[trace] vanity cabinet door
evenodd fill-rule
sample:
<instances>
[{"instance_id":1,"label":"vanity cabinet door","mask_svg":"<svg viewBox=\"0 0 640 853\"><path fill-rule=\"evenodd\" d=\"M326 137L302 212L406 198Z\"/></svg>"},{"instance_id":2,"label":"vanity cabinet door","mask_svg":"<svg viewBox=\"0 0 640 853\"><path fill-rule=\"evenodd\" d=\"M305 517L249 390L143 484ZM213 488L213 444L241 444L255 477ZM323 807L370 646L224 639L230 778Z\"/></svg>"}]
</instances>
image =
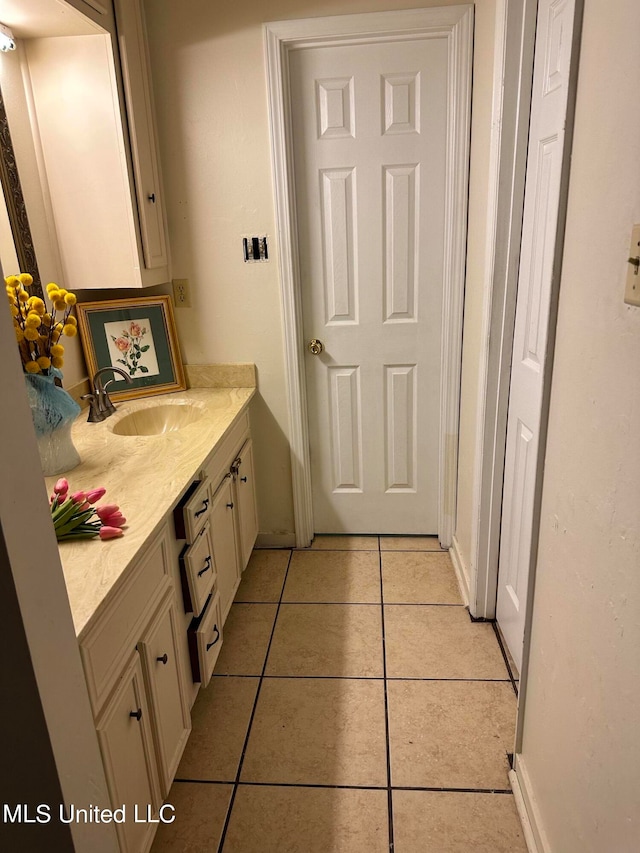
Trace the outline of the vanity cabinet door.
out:
<instances>
[{"instance_id":1,"label":"vanity cabinet door","mask_svg":"<svg viewBox=\"0 0 640 853\"><path fill-rule=\"evenodd\" d=\"M217 570L217 587L220 595L222 624L225 621L239 583L241 572L237 544L237 533L233 481L231 475L226 475L213 497L210 518L211 538L214 554L214 559Z\"/></svg>"},{"instance_id":2,"label":"vanity cabinet door","mask_svg":"<svg viewBox=\"0 0 640 853\"><path fill-rule=\"evenodd\" d=\"M156 827L153 823L135 822L136 813L141 820L146 818L148 810L151 817L156 815L160 803L149 711L146 700L139 654L137 651L124 671L118 687L100 717L96 726L110 795L113 808L125 808L126 821L116 824L121 853L138 853L149 848Z\"/></svg>"},{"instance_id":3,"label":"vanity cabinet door","mask_svg":"<svg viewBox=\"0 0 640 853\"><path fill-rule=\"evenodd\" d=\"M248 562L256 540L258 529L257 512L255 494L252 440L248 439L239 453L237 462L236 493L238 508L241 550L241 570L245 569Z\"/></svg>"},{"instance_id":4,"label":"vanity cabinet door","mask_svg":"<svg viewBox=\"0 0 640 853\"><path fill-rule=\"evenodd\" d=\"M191 719L185 696L184 681L178 644L178 630L173 591L164 600L145 633L138 647L142 657L152 719L152 723L162 795L167 796L191 728Z\"/></svg>"}]
</instances>

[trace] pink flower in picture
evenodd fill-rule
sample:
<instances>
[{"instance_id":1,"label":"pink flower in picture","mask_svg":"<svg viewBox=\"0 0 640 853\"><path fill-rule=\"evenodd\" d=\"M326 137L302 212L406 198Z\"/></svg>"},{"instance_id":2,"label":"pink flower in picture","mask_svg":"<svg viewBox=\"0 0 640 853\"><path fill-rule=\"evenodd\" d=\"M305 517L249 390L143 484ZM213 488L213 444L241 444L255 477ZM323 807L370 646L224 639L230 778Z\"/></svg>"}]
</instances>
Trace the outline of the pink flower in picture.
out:
<instances>
[{"instance_id":1,"label":"pink flower in picture","mask_svg":"<svg viewBox=\"0 0 640 853\"><path fill-rule=\"evenodd\" d=\"M130 341L129 343L125 338L122 337L114 339L114 343L117 349L121 352L125 353L129 350L130 346Z\"/></svg>"},{"instance_id":2,"label":"pink flower in picture","mask_svg":"<svg viewBox=\"0 0 640 853\"><path fill-rule=\"evenodd\" d=\"M133 337L141 337L143 333L142 329L140 325L133 320L130 325L130 335Z\"/></svg>"}]
</instances>

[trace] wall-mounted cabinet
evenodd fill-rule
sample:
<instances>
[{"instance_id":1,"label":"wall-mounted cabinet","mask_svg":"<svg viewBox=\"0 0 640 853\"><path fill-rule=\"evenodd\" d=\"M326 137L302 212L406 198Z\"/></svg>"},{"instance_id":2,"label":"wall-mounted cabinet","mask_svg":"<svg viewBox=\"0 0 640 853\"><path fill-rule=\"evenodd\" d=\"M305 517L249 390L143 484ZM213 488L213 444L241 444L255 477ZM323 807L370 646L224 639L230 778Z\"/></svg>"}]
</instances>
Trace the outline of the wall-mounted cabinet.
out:
<instances>
[{"instance_id":1,"label":"wall-mounted cabinet","mask_svg":"<svg viewBox=\"0 0 640 853\"><path fill-rule=\"evenodd\" d=\"M62 279L67 289L140 288L167 282L170 278L166 223L150 81L142 0L111 0L73 0L72 7L64 0L51 0L67 9L63 21L74 20L74 27L64 24L73 34L58 33L51 25L42 36L25 38L20 46L34 139L40 154L42 187L51 213L51 230L59 249Z\"/></svg>"}]
</instances>

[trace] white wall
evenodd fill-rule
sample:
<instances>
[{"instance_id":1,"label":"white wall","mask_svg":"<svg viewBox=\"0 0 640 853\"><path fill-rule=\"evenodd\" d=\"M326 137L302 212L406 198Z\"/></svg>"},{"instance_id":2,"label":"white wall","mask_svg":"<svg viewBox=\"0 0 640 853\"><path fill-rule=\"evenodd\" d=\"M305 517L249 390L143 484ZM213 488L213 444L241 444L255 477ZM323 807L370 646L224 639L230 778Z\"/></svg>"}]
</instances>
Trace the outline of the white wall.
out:
<instances>
[{"instance_id":1,"label":"white wall","mask_svg":"<svg viewBox=\"0 0 640 853\"><path fill-rule=\"evenodd\" d=\"M390 0L282 0L242 0L213 7L210 0L148 0L146 6L174 276L190 278L194 308L178 310L177 319L185 360L192 363L219 361L255 361L258 367L260 396L253 406L260 524L262 533L290 533L294 530L278 264L275 235L262 29L264 21L413 7L454 4L436 0L411 0L400 5ZM471 496L469 449L474 441L477 359L473 351L479 335L484 248L484 215L489 149L494 0L479 0L476 4L476 19L469 253L469 279L465 325L465 399L473 400L470 414L463 405L463 491L461 505L466 512ZM241 235L270 235L273 261L263 265L247 265L242 262Z\"/></svg>"},{"instance_id":2,"label":"white wall","mask_svg":"<svg viewBox=\"0 0 640 853\"><path fill-rule=\"evenodd\" d=\"M640 112L637 108L640 89L640 4L635 0L586 0L567 220L544 485L529 672L522 737L522 756L541 824L552 853L636 853L640 845L640 525L640 309L622 304L632 222L640 223Z\"/></svg>"}]
</instances>

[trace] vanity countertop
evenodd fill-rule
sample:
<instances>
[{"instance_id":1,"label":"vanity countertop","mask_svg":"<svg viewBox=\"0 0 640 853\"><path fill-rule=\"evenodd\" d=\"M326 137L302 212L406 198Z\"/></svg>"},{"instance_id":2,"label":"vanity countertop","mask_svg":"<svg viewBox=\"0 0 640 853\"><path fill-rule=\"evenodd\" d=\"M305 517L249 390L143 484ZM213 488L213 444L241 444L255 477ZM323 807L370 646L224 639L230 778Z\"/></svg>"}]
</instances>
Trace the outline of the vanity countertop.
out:
<instances>
[{"instance_id":1,"label":"vanity countertop","mask_svg":"<svg viewBox=\"0 0 640 853\"><path fill-rule=\"evenodd\" d=\"M105 601L138 553L159 528L214 448L244 411L256 389L252 387L228 388L195 388L182 392L118 403L116 413L102 423L88 424L86 410L79 415L72 429L73 439L83 461L77 468L63 475L68 479L71 492L104 486L107 492L100 504L117 503L128 522L122 537L102 542L99 538L60 543L59 549L76 635L80 637L91 619ZM131 412L150 407L186 404L197 407L203 414L196 422L173 432L147 436L123 436L112 433L114 426ZM50 495L58 477L47 477L47 490Z\"/></svg>"}]
</instances>

